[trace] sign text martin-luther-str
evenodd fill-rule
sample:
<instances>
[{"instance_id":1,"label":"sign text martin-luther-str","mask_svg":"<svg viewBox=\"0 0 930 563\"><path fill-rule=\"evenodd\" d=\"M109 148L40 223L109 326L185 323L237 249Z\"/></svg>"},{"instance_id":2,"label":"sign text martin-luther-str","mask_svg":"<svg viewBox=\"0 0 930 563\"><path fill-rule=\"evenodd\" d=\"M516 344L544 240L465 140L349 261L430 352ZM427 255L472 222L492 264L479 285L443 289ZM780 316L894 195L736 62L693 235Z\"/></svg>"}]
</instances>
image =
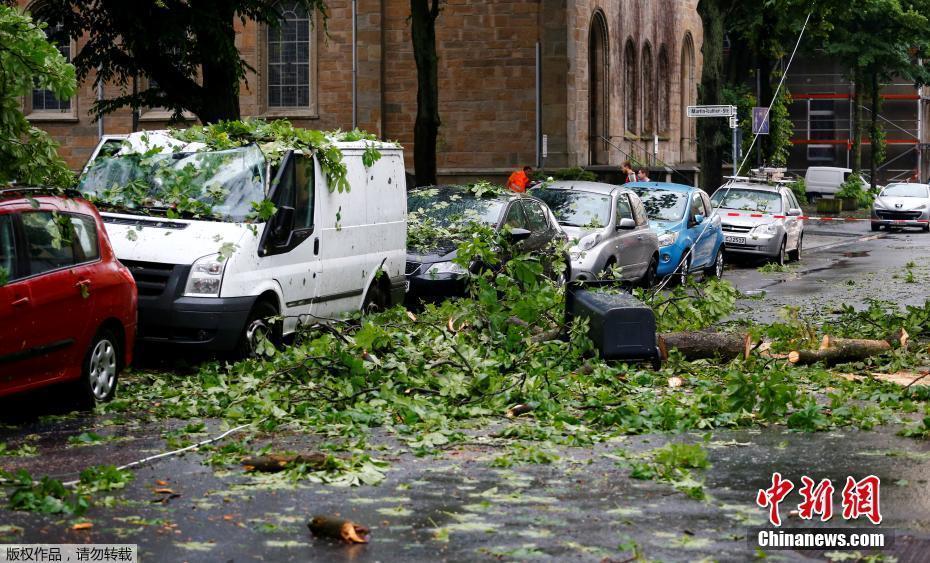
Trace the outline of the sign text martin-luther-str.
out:
<instances>
[{"instance_id":1,"label":"sign text martin-luther-str","mask_svg":"<svg viewBox=\"0 0 930 563\"><path fill-rule=\"evenodd\" d=\"M687 106L687 117L691 118L700 117L729 117L736 114L736 107L731 105L704 105L700 106Z\"/></svg>"}]
</instances>

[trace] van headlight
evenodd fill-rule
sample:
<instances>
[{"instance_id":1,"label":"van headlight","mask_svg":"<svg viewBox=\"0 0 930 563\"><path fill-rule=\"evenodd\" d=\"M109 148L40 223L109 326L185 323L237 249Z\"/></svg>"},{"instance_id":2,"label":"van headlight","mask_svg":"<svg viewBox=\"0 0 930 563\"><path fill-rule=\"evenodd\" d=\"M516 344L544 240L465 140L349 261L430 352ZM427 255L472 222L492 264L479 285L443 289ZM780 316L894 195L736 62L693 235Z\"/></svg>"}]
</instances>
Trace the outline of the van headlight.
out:
<instances>
[{"instance_id":1,"label":"van headlight","mask_svg":"<svg viewBox=\"0 0 930 563\"><path fill-rule=\"evenodd\" d=\"M463 267L451 261L447 261L445 262L440 262L432 264L428 269L426 273L429 275L448 274L464 275L469 272Z\"/></svg>"},{"instance_id":2,"label":"van headlight","mask_svg":"<svg viewBox=\"0 0 930 563\"><path fill-rule=\"evenodd\" d=\"M224 272L227 260L218 253L202 257L194 262L189 273L185 289L185 296L204 297L219 297Z\"/></svg>"},{"instance_id":3,"label":"van headlight","mask_svg":"<svg viewBox=\"0 0 930 563\"><path fill-rule=\"evenodd\" d=\"M661 247L669 246L675 243L679 235L678 231L667 231L658 236L658 245Z\"/></svg>"}]
</instances>

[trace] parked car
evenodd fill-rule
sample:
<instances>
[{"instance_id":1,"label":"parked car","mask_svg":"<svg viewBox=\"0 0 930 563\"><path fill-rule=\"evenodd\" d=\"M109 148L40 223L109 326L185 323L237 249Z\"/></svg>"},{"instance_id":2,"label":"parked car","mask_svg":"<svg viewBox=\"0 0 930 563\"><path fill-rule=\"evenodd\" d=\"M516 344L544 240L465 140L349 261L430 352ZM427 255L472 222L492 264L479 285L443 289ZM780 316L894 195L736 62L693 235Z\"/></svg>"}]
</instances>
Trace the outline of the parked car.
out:
<instances>
[{"instance_id":1,"label":"parked car","mask_svg":"<svg viewBox=\"0 0 930 563\"><path fill-rule=\"evenodd\" d=\"M926 232L930 231L930 185L913 183L897 183L886 186L879 194L874 201L871 213L871 231L877 231L882 227L920 227Z\"/></svg>"},{"instance_id":2,"label":"parked car","mask_svg":"<svg viewBox=\"0 0 930 563\"><path fill-rule=\"evenodd\" d=\"M711 199L714 208L719 208L718 213L721 219L727 252L766 257L781 265L787 262L800 260L803 249L804 225L801 207L794 194L785 183L753 182L749 180L737 180L723 186L716 191Z\"/></svg>"},{"instance_id":3,"label":"parked car","mask_svg":"<svg viewBox=\"0 0 930 563\"><path fill-rule=\"evenodd\" d=\"M806 172L805 176L806 194L809 202L821 198L832 199L839 190L841 185L846 181L853 172L850 168L831 167L809 167ZM866 187L870 184L870 180L866 175L860 174L864 184Z\"/></svg>"},{"instance_id":4,"label":"parked car","mask_svg":"<svg viewBox=\"0 0 930 563\"><path fill-rule=\"evenodd\" d=\"M214 151L200 143L188 143L165 131L133 134L123 140L104 138L78 188L107 206L102 214L119 259L130 268L139 287L140 340L145 343L165 343L244 356L255 350L263 335L275 340L295 331L300 322L376 306L385 307L403 300L406 220L406 190L402 149L393 144L368 141L333 142L341 152L351 189L331 187L316 155L281 147L271 160L254 144ZM186 190L194 193L185 200L209 209L190 214L171 208L164 201ZM277 211L267 220L256 217L253 210L269 201ZM380 159L366 167L363 156L371 147L380 151ZM143 197L122 198L129 189L141 191ZM114 142L122 143L118 151L111 150Z\"/></svg>"},{"instance_id":5,"label":"parked car","mask_svg":"<svg viewBox=\"0 0 930 563\"><path fill-rule=\"evenodd\" d=\"M646 211L638 195L629 189L604 183L581 181L557 181L532 189L529 193L547 203L573 245L570 251L572 280L591 280L597 278L601 273L619 266L621 279L630 282L637 282L647 287L654 283L659 262L659 245L657 235L649 226Z\"/></svg>"},{"instance_id":6,"label":"parked car","mask_svg":"<svg viewBox=\"0 0 930 563\"><path fill-rule=\"evenodd\" d=\"M116 259L98 211L85 200L46 195L33 189L0 190L0 396L58 383L72 382L79 398L86 403L109 401L114 395L121 370L131 362L136 328L137 301L135 284L129 270Z\"/></svg>"},{"instance_id":7,"label":"parked car","mask_svg":"<svg viewBox=\"0 0 930 563\"><path fill-rule=\"evenodd\" d=\"M477 190L467 186L439 186L412 190L408 196L409 220L410 224L406 271L409 301L434 301L467 294L468 269L454 262L459 242L455 235L472 222L492 227L496 232L507 231L509 239L519 250L539 257L547 274L555 278L567 278L566 273L553 271L551 267L557 257L558 246L567 240L549 208L537 198L510 192ZM481 264L472 264L473 269L480 268Z\"/></svg>"},{"instance_id":8,"label":"parked car","mask_svg":"<svg viewBox=\"0 0 930 563\"><path fill-rule=\"evenodd\" d=\"M638 182L627 185L641 198L652 227L658 234L659 256L658 276L664 276L675 274L682 283L692 273L701 271L707 276L719 278L723 276L725 257L724 239L720 218L712 214L712 207L706 193L698 188L680 184L659 182Z\"/></svg>"}]
</instances>

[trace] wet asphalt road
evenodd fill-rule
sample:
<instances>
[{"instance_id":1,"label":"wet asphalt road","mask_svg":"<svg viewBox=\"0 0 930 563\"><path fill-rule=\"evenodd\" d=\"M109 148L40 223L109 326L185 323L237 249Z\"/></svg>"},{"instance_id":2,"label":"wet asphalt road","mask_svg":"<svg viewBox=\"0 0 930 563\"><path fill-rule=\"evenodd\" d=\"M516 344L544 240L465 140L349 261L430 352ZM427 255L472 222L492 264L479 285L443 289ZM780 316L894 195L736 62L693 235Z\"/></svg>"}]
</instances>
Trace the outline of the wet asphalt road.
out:
<instances>
[{"instance_id":1,"label":"wet asphalt road","mask_svg":"<svg viewBox=\"0 0 930 563\"><path fill-rule=\"evenodd\" d=\"M714 432L710 450L711 469L702 473L711 500L703 503L689 499L666 484L635 480L609 454L616 450L639 451L658 447L669 441L700 441L697 434L635 436L589 448L560 448L556 463L496 470L488 462L502 452L492 445L470 445L448 450L441 458L416 458L386 436L374 440L384 446L378 457L392 462L385 481L378 486L347 489L309 483L290 484L274 476L250 476L235 468L218 471L201 463L202 455L194 453L145 465L110 507L94 507L86 516L95 524L91 530L71 531L71 520L0 510L0 542L100 542L139 543L143 561L451 561L533 559L593 561L631 559L631 539L648 559L746 561L755 555L745 539L749 527L764 524L764 512L753 504L757 489L767 486L774 470L798 480L801 475L833 479L840 489L847 475L875 474L882 479L883 530L896 530L895 555L899 561L926 561L930 548L930 443L897 437L893 426L876 430L802 434L779 429ZM761 273L749 262L730 268L726 276L745 292L765 291L765 299L742 301L739 315L760 320L772 320L781 306L829 307L836 302L860 303L867 296L915 304L925 301L930 273L930 235L916 232L884 234L874 239L863 222L809 228L804 262L785 273ZM112 418L78 414L52 420L35 417L68 411L67 398L47 392L0 403L0 440L12 448L26 442L39 448L37 457L0 457L0 466L69 479L85 467L102 463L120 464L166 450L162 433L184 423L133 421L116 424ZM371 544L347 546L311 537L305 524L314 514L338 514L372 527ZM276 449L313 450L313 437L274 435ZM67 438L90 429L112 440L96 445L68 446ZM823 552L766 552L771 560L824 560ZM181 496L168 500L153 490L167 486ZM903 277L907 262L915 261L913 284ZM218 422L210 421L205 436L219 433ZM788 526L805 526L789 516Z\"/></svg>"}]
</instances>

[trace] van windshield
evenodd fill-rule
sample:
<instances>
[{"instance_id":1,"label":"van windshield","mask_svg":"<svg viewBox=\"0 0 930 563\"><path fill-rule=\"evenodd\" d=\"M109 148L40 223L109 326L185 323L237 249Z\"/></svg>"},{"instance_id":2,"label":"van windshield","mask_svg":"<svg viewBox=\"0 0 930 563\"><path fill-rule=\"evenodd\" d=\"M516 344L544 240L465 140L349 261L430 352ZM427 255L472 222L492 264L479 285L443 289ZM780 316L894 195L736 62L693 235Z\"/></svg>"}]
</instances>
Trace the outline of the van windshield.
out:
<instances>
[{"instance_id":1,"label":"van windshield","mask_svg":"<svg viewBox=\"0 0 930 563\"><path fill-rule=\"evenodd\" d=\"M241 223L250 217L254 203L260 203L265 197L265 157L255 144L243 147L218 151L163 153L154 154L144 153L123 154L96 159L81 179L78 189L96 203L109 207L177 217L203 218Z\"/></svg>"}]
</instances>

